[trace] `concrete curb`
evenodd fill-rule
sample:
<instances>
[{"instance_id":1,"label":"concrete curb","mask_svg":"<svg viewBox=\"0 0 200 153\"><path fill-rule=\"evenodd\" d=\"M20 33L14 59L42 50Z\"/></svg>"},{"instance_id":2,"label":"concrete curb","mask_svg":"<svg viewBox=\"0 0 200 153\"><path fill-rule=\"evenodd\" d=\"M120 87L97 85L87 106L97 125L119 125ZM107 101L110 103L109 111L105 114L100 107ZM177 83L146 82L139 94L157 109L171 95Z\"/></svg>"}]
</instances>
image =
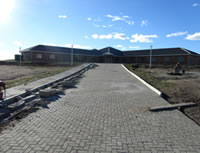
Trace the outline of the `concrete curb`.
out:
<instances>
[{"instance_id":1,"label":"concrete curb","mask_svg":"<svg viewBox=\"0 0 200 153\"><path fill-rule=\"evenodd\" d=\"M161 97L163 97L164 94L160 91L154 87L152 86L148 83L135 74L129 70L122 64L121 65L122 67L133 76L145 85L150 89Z\"/></svg>"},{"instance_id":2,"label":"concrete curb","mask_svg":"<svg viewBox=\"0 0 200 153\"><path fill-rule=\"evenodd\" d=\"M122 67L133 76L136 78L149 88L154 92L159 95L159 96L165 100L166 100L167 103L169 104L169 102L165 99L169 97L164 93L160 91L154 87L149 84L138 76L129 70L122 64L121 65ZM199 126L200 126L200 124L188 115L186 114L182 111L180 110L182 109L178 109L179 112L183 114L194 122Z\"/></svg>"},{"instance_id":3,"label":"concrete curb","mask_svg":"<svg viewBox=\"0 0 200 153\"><path fill-rule=\"evenodd\" d=\"M76 75L82 72L87 70L92 66L94 65L92 64L88 64L85 66L81 65L79 70L76 71L71 74L68 75L57 79L47 83L41 85L30 90L31 92L35 92L41 90L39 89L43 89L57 82L59 82L63 80L74 76L75 75ZM17 98L18 97L23 97L27 95L27 91L24 91L24 92L14 96L10 97L7 99L1 102L2 104L9 105L13 103Z\"/></svg>"}]
</instances>

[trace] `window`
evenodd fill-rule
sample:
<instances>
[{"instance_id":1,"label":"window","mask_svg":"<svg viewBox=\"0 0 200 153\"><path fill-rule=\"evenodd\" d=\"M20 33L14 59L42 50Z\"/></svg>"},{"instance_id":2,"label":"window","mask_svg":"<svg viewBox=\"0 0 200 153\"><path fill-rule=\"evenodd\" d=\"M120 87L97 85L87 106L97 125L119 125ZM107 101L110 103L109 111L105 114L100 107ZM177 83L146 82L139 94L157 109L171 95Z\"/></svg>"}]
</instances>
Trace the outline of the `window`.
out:
<instances>
[{"instance_id":1,"label":"window","mask_svg":"<svg viewBox=\"0 0 200 153\"><path fill-rule=\"evenodd\" d=\"M36 54L36 58L41 59L42 58L42 54Z\"/></svg>"},{"instance_id":2,"label":"window","mask_svg":"<svg viewBox=\"0 0 200 153\"><path fill-rule=\"evenodd\" d=\"M184 60L184 58L182 57L178 57L178 62L183 62Z\"/></svg>"},{"instance_id":3,"label":"window","mask_svg":"<svg viewBox=\"0 0 200 153\"><path fill-rule=\"evenodd\" d=\"M152 57L152 62L156 62L157 59L154 57Z\"/></svg>"},{"instance_id":4,"label":"window","mask_svg":"<svg viewBox=\"0 0 200 153\"><path fill-rule=\"evenodd\" d=\"M55 55L54 54L50 54L49 57L49 59L55 59Z\"/></svg>"},{"instance_id":5,"label":"window","mask_svg":"<svg viewBox=\"0 0 200 153\"><path fill-rule=\"evenodd\" d=\"M165 57L164 60L164 62L169 62L169 57Z\"/></svg>"}]
</instances>

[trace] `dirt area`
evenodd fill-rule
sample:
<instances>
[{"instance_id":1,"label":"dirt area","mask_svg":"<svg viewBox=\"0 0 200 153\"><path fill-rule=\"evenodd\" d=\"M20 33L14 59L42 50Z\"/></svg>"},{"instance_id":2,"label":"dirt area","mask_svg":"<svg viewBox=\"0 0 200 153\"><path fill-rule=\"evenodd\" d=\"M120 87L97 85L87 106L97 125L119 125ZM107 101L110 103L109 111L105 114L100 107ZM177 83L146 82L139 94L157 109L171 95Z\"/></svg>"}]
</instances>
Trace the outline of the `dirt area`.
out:
<instances>
[{"instance_id":1,"label":"dirt area","mask_svg":"<svg viewBox=\"0 0 200 153\"><path fill-rule=\"evenodd\" d=\"M60 73L70 68L69 66L23 66L5 65L0 65L0 80L5 81L8 88L22 84L25 84L39 79L43 78Z\"/></svg>"},{"instance_id":2,"label":"dirt area","mask_svg":"<svg viewBox=\"0 0 200 153\"><path fill-rule=\"evenodd\" d=\"M170 103L182 103L193 102L197 104L197 107L186 108L182 110L186 115L192 119L197 123L200 125L200 68L182 68L185 70L185 74L179 75L172 75L174 72L173 66L169 67L153 67L152 69L146 68L148 67L142 66L136 67L130 64L125 66L127 66L127 67L146 81L152 85L156 88L165 93L167 96L166 100Z\"/></svg>"}]
</instances>

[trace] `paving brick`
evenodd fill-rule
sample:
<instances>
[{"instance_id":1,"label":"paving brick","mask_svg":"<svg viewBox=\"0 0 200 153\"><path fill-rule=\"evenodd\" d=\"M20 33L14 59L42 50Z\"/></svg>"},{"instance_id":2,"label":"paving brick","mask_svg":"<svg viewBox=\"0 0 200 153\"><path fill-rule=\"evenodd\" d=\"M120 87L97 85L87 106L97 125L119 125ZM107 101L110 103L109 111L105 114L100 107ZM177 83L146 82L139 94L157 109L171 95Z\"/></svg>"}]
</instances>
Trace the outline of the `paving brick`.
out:
<instances>
[{"instance_id":1,"label":"paving brick","mask_svg":"<svg viewBox=\"0 0 200 153\"><path fill-rule=\"evenodd\" d=\"M81 152L98 153L105 153L109 152L114 153L168 153L175 152L179 153L184 152L198 153L200 149L200 127L180 112L176 110L159 112L154 113L147 110L150 107L166 104L167 102L162 99L157 95L124 70L119 64L99 64L99 67L86 72L84 76L76 88L66 90L64 95L62 95L55 101L48 105L50 109L41 109L34 113L30 114L15 125L3 131L0 135L0 152L15 152L19 151L27 153L34 152L41 152L56 153L60 152L75 153Z\"/></svg>"}]
</instances>

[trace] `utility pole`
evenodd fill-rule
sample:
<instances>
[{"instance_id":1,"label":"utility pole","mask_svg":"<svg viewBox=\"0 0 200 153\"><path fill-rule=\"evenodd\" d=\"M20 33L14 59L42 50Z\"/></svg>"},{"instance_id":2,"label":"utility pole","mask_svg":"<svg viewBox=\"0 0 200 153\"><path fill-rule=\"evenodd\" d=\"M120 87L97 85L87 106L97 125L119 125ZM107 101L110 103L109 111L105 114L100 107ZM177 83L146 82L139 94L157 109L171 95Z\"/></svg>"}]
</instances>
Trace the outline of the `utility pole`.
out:
<instances>
[{"instance_id":1,"label":"utility pole","mask_svg":"<svg viewBox=\"0 0 200 153\"><path fill-rule=\"evenodd\" d=\"M73 45L71 45L71 67L73 64Z\"/></svg>"},{"instance_id":2,"label":"utility pole","mask_svg":"<svg viewBox=\"0 0 200 153\"><path fill-rule=\"evenodd\" d=\"M21 47L19 47L20 57L20 64L21 66L22 56L21 51Z\"/></svg>"},{"instance_id":3,"label":"utility pole","mask_svg":"<svg viewBox=\"0 0 200 153\"><path fill-rule=\"evenodd\" d=\"M150 59L149 68L153 67L152 66L152 44L150 47Z\"/></svg>"}]
</instances>

